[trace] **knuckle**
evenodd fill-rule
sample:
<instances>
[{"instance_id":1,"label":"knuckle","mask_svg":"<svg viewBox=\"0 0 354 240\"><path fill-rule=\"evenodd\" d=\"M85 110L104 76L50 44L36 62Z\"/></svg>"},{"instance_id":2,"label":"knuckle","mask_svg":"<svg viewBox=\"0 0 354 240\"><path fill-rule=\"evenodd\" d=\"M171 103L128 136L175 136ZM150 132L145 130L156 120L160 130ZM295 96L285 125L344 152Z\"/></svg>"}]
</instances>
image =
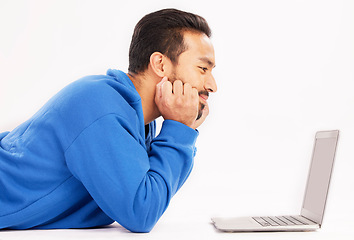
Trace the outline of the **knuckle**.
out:
<instances>
[{"instance_id":1,"label":"knuckle","mask_svg":"<svg viewBox=\"0 0 354 240\"><path fill-rule=\"evenodd\" d=\"M175 102L177 107L180 107L184 105L184 101L182 97L181 96L177 96L179 97L176 97Z\"/></svg>"},{"instance_id":2,"label":"knuckle","mask_svg":"<svg viewBox=\"0 0 354 240\"><path fill-rule=\"evenodd\" d=\"M177 101L172 98L171 98L166 101L166 105L171 108L174 107L175 101Z\"/></svg>"},{"instance_id":3,"label":"knuckle","mask_svg":"<svg viewBox=\"0 0 354 240\"><path fill-rule=\"evenodd\" d=\"M172 104L170 99L168 97L167 99L164 99L163 103L162 101L162 105L166 108L170 108L170 107Z\"/></svg>"}]
</instances>

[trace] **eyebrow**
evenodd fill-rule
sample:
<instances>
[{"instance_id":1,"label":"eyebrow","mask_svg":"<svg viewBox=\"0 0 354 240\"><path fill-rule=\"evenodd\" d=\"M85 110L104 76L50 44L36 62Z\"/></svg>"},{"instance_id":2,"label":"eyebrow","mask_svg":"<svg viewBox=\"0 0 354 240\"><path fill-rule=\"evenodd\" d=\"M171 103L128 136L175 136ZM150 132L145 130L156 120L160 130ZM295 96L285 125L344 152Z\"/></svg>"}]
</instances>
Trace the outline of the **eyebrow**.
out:
<instances>
[{"instance_id":1,"label":"eyebrow","mask_svg":"<svg viewBox=\"0 0 354 240\"><path fill-rule=\"evenodd\" d=\"M199 60L204 62L208 64L211 68L215 68L216 67L215 63L208 58L206 57L200 57Z\"/></svg>"}]
</instances>

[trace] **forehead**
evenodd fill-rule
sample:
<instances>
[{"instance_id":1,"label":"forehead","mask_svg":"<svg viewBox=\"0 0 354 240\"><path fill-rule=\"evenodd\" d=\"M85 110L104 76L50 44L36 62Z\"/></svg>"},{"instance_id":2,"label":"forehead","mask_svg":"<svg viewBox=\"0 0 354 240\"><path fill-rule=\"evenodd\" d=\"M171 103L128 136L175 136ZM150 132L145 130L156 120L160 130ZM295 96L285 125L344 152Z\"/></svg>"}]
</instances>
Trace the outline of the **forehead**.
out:
<instances>
[{"instance_id":1,"label":"forehead","mask_svg":"<svg viewBox=\"0 0 354 240\"><path fill-rule=\"evenodd\" d=\"M209 65L213 65L210 67L215 67L215 57L214 48L212 43L209 37L204 34L192 32L185 32L184 35L184 41L187 48L187 50L182 53L179 58L181 60L197 62L203 62Z\"/></svg>"}]
</instances>

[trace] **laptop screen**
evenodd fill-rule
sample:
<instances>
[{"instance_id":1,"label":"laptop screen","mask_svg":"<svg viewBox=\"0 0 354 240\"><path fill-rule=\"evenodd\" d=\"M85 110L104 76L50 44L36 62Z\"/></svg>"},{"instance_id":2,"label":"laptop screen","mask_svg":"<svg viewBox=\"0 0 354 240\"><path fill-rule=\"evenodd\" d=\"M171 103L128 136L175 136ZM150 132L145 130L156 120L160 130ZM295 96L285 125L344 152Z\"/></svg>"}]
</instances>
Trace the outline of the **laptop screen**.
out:
<instances>
[{"instance_id":1,"label":"laptop screen","mask_svg":"<svg viewBox=\"0 0 354 240\"><path fill-rule=\"evenodd\" d=\"M331 176L334 159L337 142L338 135L338 131L332 131L328 132L317 132L316 137L310 169L303 205L303 211L305 208L305 212L304 216L309 215L308 218L320 224L322 223L322 220L326 202L329 185Z\"/></svg>"}]
</instances>

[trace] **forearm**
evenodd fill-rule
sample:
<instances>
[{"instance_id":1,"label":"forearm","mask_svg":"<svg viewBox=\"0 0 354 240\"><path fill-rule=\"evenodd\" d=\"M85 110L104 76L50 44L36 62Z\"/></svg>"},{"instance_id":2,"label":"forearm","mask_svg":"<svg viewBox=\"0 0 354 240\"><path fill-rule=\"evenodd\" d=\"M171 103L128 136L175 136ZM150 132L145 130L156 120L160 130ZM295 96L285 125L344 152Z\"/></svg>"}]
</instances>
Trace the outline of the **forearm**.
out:
<instances>
[{"instance_id":1,"label":"forearm","mask_svg":"<svg viewBox=\"0 0 354 240\"><path fill-rule=\"evenodd\" d=\"M194 130L174 121L165 121L162 127L161 132L152 142L151 149L149 156L150 168L142 180L134 196L133 205L126 201L126 209L132 210L125 217L121 217L120 223L130 230L136 232L147 232L151 230L168 206L171 199L187 179L192 169L195 152L194 144L198 133Z\"/></svg>"}]
</instances>

